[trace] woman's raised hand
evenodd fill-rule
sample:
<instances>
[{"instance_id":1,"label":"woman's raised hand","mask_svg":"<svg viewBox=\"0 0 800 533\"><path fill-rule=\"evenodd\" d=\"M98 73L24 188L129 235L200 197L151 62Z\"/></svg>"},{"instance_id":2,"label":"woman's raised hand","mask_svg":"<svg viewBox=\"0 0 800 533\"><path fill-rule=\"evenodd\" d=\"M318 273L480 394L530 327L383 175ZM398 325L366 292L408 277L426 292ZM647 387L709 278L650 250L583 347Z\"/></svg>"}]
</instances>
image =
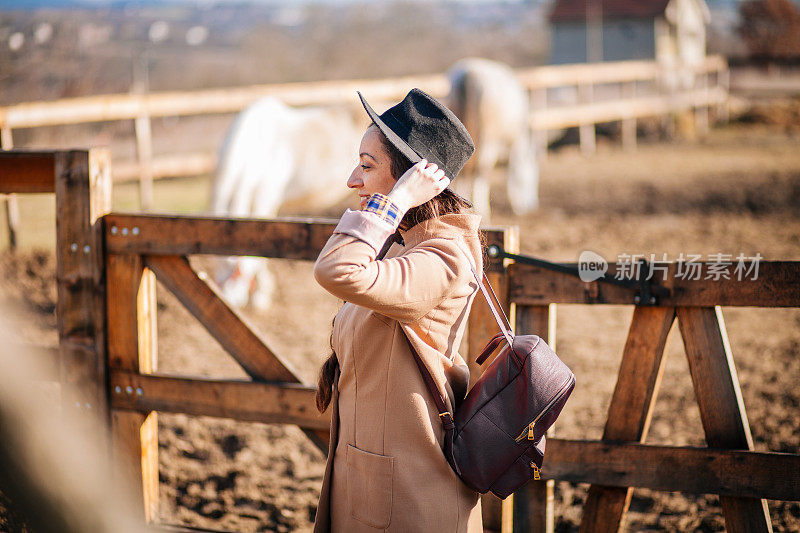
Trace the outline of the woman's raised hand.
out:
<instances>
[{"instance_id":1,"label":"woman's raised hand","mask_svg":"<svg viewBox=\"0 0 800 533\"><path fill-rule=\"evenodd\" d=\"M450 184L450 179L445 176L444 170L433 163L429 163L426 159L422 159L407 170L397 181L389 195L393 202L408 209L421 205L441 193Z\"/></svg>"}]
</instances>

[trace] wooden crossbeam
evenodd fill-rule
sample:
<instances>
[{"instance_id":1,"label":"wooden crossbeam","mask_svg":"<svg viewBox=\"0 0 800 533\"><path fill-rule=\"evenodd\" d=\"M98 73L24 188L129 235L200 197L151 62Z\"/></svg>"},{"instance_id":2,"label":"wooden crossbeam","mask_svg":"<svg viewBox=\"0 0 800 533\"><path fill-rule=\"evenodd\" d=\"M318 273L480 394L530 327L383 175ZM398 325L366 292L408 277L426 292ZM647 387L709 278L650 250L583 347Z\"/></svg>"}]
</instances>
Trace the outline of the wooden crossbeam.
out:
<instances>
[{"instance_id":1,"label":"wooden crossbeam","mask_svg":"<svg viewBox=\"0 0 800 533\"><path fill-rule=\"evenodd\" d=\"M634 312L624 350L617 381L610 405L603 436L603 441L618 441L643 442L648 432L653 407L663 371L663 353L667 337L675 316L675 309L670 307L637 307ZM617 531L623 522L633 490L627 487L610 487L602 484L590 486L581 523L581 531Z\"/></svg>"},{"instance_id":2,"label":"wooden crossbeam","mask_svg":"<svg viewBox=\"0 0 800 533\"><path fill-rule=\"evenodd\" d=\"M244 318L227 304L214 289L198 276L186 258L174 256L146 256L146 263L155 273L158 280L162 282L200 322L220 344L241 366L250 377L257 381L271 380L293 382L299 381L288 362L281 360L249 326Z\"/></svg>"},{"instance_id":3,"label":"wooden crossbeam","mask_svg":"<svg viewBox=\"0 0 800 533\"><path fill-rule=\"evenodd\" d=\"M753 443L731 351L728 341L721 309L717 307L687 307L678 309L677 314L707 443L710 447L745 450L753 450ZM765 499L721 496L720 499L728 531L735 532L773 531Z\"/></svg>"},{"instance_id":4,"label":"wooden crossbeam","mask_svg":"<svg viewBox=\"0 0 800 533\"><path fill-rule=\"evenodd\" d=\"M106 217L106 242L110 253L137 253L151 255L182 255L201 254L242 255L307 260L315 260L336 226L336 221L319 219L278 219L268 220L204 217L149 215L129 215L111 214Z\"/></svg>"},{"instance_id":5,"label":"wooden crossbeam","mask_svg":"<svg viewBox=\"0 0 800 533\"><path fill-rule=\"evenodd\" d=\"M426 91L435 96L443 96L449 88L444 75L434 75L410 76L388 79L337 80L287 83L224 88L199 91L177 91L143 94L122 94L100 95L45 102L28 102L0 108L0 126L10 128L24 128L103 121L133 119L144 114L154 117L167 116L186 116L206 114L238 112L259 98L272 96L291 106L324 105L353 103L358 89L373 101L395 101L401 99L412 87L424 87Z\"/></svg>"},{"instance_id":6,"label":"wooden crossbeam","mask_svg":"<svg viewBox=\"0 0 800 533\"><path fill-rule=\"evenodd\" d=\"M293 384L209 379L156 375L144 375L122 371L115 371L110 374L111 406L116 409L126 409L147 412L151 410L202 416L220 417L252 422L296 424L302 428L327 430L330 424L330 414L320 415L315 406L316 388Z\"/></svg>"},{"instance_id":7,"label":"wooden crossbeam","mask_svg":"<svg viewBox=\"0 0 800 533\"><path fill-rule=\"evenodd\" d=\"M106 244L109 253L134 253L150 255L183 255L206 254L267 257L314 261L336 227L337 220L313 218L246 219L242 218L198 216L134 215L113 213L105 216ZM504 230L497 228L481 228L487 245L504 245ZM502 261L488 260L486 266L488 271L498 271L502 269Z\"/></svg>"},{"instance_id":8,"label":"wooden crossbeam","mask_svg":"<svg viewBox=\"0 0 800 533\"><path fill-rule=\"evenodd\" d=\"M299 106L340 104L352 101L356 90L360 90L372 101L395 101L403 97L411 87L422 87L433 96L442 97L447 93L449 86L445 76L439 74L372 80L338 80L274 84L195 91L176 91L145 94L122 94L100 95L47 102L27 102L0 108L0 128L23 128L102 121L133 119L143 114L155 117L164 116L182 116L239 111L257 99L268 95L281 99L288 105ZM661 70L655 62L633 61L547 66L518 70L517 74L522 84L528 88L558 87L579 84L620 83L624 81L657 79ZM727 64L721 56L709 56L693 70L698 73L727 70Z\"/></svg>"},{"instance_id":9,"label":"wooden crossbeam","mask_svg":"<svg viewBox=\"0 0 800 533\"><path fill-rule=\"evenodd\" d=\"M641 487L661 491L677 491L696 494L720 494L727 496L793 501L800 501L800 455L783 453L651 445L636 443L617 443L598 441L570 440L553 438L547 440L546 457L541 471L544 478L580 483L599 483L616 487Z\"/></svg>"},{"instance_id":10,"label":"wooden crossbeam","mask_svg":"<svg viewBox=\"0 0 800 533\"><path fill-rule=\"evenodd\" d=\"M734 271L736 264L735 259L729 270L730 279L683 279L677 276L678 263L669 263L664 281L662 272L655 272L653 286L668 291L667 295L659 297L658 306L713 306L800 307L800 262L759 261L757 280L751 279L752 273L739 281ZM595 304L633 304L634 292L619 286L596 282L583 282L578 277L530 265L515 263L509 266L509 290L511 300L518 304L541 305L552 303ZM702 277L707 275L709 262L702 262L701 267ZM610 263L608 273L618 273L616 264Z\"/></svg>"},{"instance_id":11,"label":"wooden crossbeam","mask_svg":"<svg viewBox=\"0 0 800 533\"><path fill-rule=\"evenodd\" d=\"M56 161L58 152L51 152L25 151L15 150L10 152L0 151L0 193L55 193L55 177Z\"/></svg>"},{"instance_id":12,"label":"wooden crossbeam","mask_svg":"<svg viewBox=\"0 0 800 533\"><path fill-rule=\"evenodd\" d=\"M217 292L197 275L185 257L171 256L146 256L145 261L148 267L154 271L157 277L205 327L220 344L242 367L254 381L280 381L290 383L302 383L297 373L291 368L289 364L268 348L261 338L247 325L246 321L223 300ZM327 450L328 432L323 430L306 430L306 434L323 450Z\"/></svg>"},{"instance_id":13,"label":"wooden crossbeam","mask_svg":"<svg viewBox=\"0 0 800 533\"><path fill-rule=\"evenodd\" d=\"M535 129L545 130L569 127L582 123L593 125L604 122L611 122L626 118L648 117L667 114L676 111L721 104L727 100L728 92L722 88L716 87L712 89L687 90L675 94L670 98L665 98L663 94L615 100L595 102L587 101L572 105L564 105L549 108L533 113L530 118L530 125Z\"/></svg>"}]
</instances>

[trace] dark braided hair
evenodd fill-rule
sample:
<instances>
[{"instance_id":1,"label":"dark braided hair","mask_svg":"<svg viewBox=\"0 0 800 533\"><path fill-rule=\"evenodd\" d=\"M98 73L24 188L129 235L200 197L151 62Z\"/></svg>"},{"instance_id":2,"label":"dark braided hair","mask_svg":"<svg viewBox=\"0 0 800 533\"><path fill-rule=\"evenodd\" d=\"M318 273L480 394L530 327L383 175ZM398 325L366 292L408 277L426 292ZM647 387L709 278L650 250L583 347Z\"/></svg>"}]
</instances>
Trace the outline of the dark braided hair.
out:
<instances>
[{"instance_id":1,"label":"dark braided hair","mask_svg":"<svg viewBox=\"0 0 800 533\"><path fill-rule=\"evenodd\" d=\"M423 204L410 209L405 215L400 224L400 229L407 230L421 222L447 214L454 213L461 213L472 208L472 204L458 196L449 189L445 189L440 194ZM332 388L338 364L338 360L332 345L332 334L330 341L332 353L321 366L316 395L316 406L320 412L324 412L328 407L332 398ZM412 165L411 161L397 149L382 133L380 137L383 145L390 159L390 169L393 179L398 180Z\"/></svg>"}]
</instances>

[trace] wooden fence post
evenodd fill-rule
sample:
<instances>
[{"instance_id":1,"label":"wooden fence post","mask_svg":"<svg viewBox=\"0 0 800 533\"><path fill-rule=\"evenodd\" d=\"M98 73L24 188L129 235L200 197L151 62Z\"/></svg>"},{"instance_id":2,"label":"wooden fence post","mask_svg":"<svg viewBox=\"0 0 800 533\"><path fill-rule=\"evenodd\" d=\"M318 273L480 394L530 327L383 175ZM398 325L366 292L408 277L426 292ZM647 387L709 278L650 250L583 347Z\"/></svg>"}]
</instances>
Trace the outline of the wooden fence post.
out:
<instances>
[{"instance_id":1,"label":"wooden fence post","mask_svg":"<svg viewBox=\"0 0 800 533\"><path fill-rule=\"evenodd\" d=\"M482 295L477 295L474 299L468 320L468 328L467 332L468 346L467 362L470 369L470 387L486 366L491 363L491 359L484 363L483 367L477 365L475 360L487 341L498 331L498 327ZM481 497L484 528L488 530L510 532L512 523L513 495L502 501L490 493ZM502 262L492 265L484 265L488 279L495 291L512 324L514 323L513 308L508 299L508 279L507 270L502 266ZM503 248L512 253L518 251L518 227L509 227L503 234Z\"/></svg>"},{"instance_id":2,"label":"wooden fence post","mask_svg":"<svg viewBox=\"0 0 800 533\"><path fill-rule=\"evenodd\" d=\"M139 116L135 120L135 131L137 154L139 169L140 208L146 212L151 211L153 206L153 158L151 124L151 120L149 115L144 114Z\"/></svg>"},{"instance_id":3,"label":"wooden fence post","mask_svg":"<svg viewBox=\"0 0 800 533\"><path fill-rule=\"evenodd\" d=\"M677 313L680 329L689 363L689 368L699 408L707 445L712 448L753 450L753 442L722 314L721 307L679 307ZM727 530L733 533L744 532L773 532L766 501L762 499L720 496Z\"/></svg>"},{"instance_id":4,"label":"wooden fence post","mask_svg":"<svg viewBox=\"0 0 800 533\"><path fill-rule=\"evenodd\" d=\"M13 250L16 249L18 242L18 236L20 221L18 204L16 195L12 193L5 196L6 218L9 235L9 248ZM0 149L5 150L9 150L13 149L13 142L12 129L3 126L0 130Z\"/></svg>"},{"instance_id":5,"label":"wooden fence post","mask_svg":"<svg viewBox=\"0 0 800 533\"><path fill-rule=\"evenodd\" d=\"M108 346L108 363L110 369L145 374L155 372L157 364L156 330L156 280L152 272L144 267L141 255L125 255L107 256L107 285L108 303L107 308L109 341ZM144 413L114 409L112 413L112 448L123 479L132 480L144 497L138 501L140 515L148 522L154 521L158 511L158 460L157 415L155 411ZM145 392L136 387L116 385L111 391L112 395L140 396Z\"/></svg>"},{"instance_id":6,"label":"wooden fence post","mask_svg":"<svg viewBox=\"0 0 800 533\"><path fill-rule=\"evenodd\" d=\"M531 142L533 143L538 163L546 161L548 149L548 133L546 129L532 128ZM539 112L543 112L547 107L547 87L536 87L531 90L530 97L530 114L534 115Z\"/></svg>"},{"instance_id":7,"label":"wooden fence post","mask_svg":"<svg viewBox=\"0 0 800 533\"><path fill-rule=\"evenodd\" d=\"M103 243L102 218L111 208L110 158L107 150L57 152L55 156L57 299L57 318L60 354L60 375L64 408L76 410L84 414L93 413L101 423L107 424L108 420L105 359L105 268Z\"/></svg>"},{"instance_id":8,"label":"wooden fence post","mask_svg":"<svg viewBox=\"0 0 800 533\"><path fill-rule=\"evenodd\" d=\"M730 89L730 71L727 65L722 69L717 71L717 84L719 88L723 89L726 97L723 103L719 104L717 111L717 120L726 124L729 120L729 110L728 97Z\"/></svg>"},{"instance_id":9,"label":"wooden fence post","mask_svg":"<svg viewBox=\"0 0 800 533\"><path fill-rule=\"evenodd\" d=\"M149 50L143 49L134 61L133 65L131 94L132 98L139 98L139 111L134 118L134 128L138 168L140 203L140 209L146 212L152 210L153 198L153 159L151 121L149 106Z\"/></svg>"},{"instance_id":10,"label":"wooden fence post","mask_svg":"<svg viewBox=\"0 0 800 533\"><path fill-rule=\"evenodd\" d=\"M631 442L644 442L649 429L649 425L663 370L663 353L667 337L675 316L675 309L671 307L635 307L634 312L624 350L617 381L613 394L603 435L603 440ZM580 527L580 532L599 532L616 533L623 524L632 493L632 488L592 485L589 490Z\"/></svg>"},{"instance_id":11,"label":"wooden fence post","mask_svg":"<svg viewBox=\"0 0 800 533\"><path fill-rule=\"evenodd\" d=\"M534 479L514 494L513 507L513 533L552 533L554 529L554 480L543 480L538 481ZM537 334L556 351L556 304L536 306L516 305L516 333L521 334ZM554 436L554 426L547 433L548 438Z\"/></svg>"},{"instance_id":12,"label":"wooden fence post","mask_svg":"<svg viewBox=\"0 0 800 533\"><path fill-rule=\"evenodd\" d=\"M635 151L637 146L637 120L634 116L627 118L623 118L621 124L621 132L623 149L630 151ZM636 81L631 81L622 85L622 99L631 99L636 97Z\"/></svg>"},{"instance_id":13,"label":"wooden fence post","mask_svg":"<svg viewBox=\"0 0 800 533\"><path fill-rule=\"evenodd\" d=\"M595 122L579 124L579 132L581 152L585 155L589 156L594 154L596 150ZM589 84L582 84L578 86L578 94L579 104L585 105L593 103L593 86L590 82Z\"/></svg>"},{"instance_id":14,"label":"wooden fence post","mask_svg":"<svg viewBox=\"0 0 800 533\"><path fill-rule=\"evenodd\" d=\"M694 108L695 112L695 128L699 137L706 137L709 131L709 113L710 103L708 103L709 87L709 72L701 72L695 74L696 85L698 85L702 92L703 102L701 105Z\"/></svg>"}]
</instances>

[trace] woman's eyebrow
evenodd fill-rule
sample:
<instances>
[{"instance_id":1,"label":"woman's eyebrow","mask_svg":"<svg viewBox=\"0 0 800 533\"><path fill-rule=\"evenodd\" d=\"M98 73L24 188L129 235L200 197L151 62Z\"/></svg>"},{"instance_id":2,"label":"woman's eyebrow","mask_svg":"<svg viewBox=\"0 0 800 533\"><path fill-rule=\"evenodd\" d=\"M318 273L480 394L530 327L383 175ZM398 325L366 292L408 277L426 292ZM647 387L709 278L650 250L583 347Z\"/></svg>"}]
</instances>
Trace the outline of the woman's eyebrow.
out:
<instances>
[{"instance_id":1,"label":"woman's eyebrow","mask_svg":"<svg viewBox=\"0 0 800 533\"><path fill-rule=\"evenodd\" d=\"M367 156L371 158L372 159L377 162L377 159L372 155L366 152L362 152L358 155L363 156Z\"/></svg>"}]
</instances>

